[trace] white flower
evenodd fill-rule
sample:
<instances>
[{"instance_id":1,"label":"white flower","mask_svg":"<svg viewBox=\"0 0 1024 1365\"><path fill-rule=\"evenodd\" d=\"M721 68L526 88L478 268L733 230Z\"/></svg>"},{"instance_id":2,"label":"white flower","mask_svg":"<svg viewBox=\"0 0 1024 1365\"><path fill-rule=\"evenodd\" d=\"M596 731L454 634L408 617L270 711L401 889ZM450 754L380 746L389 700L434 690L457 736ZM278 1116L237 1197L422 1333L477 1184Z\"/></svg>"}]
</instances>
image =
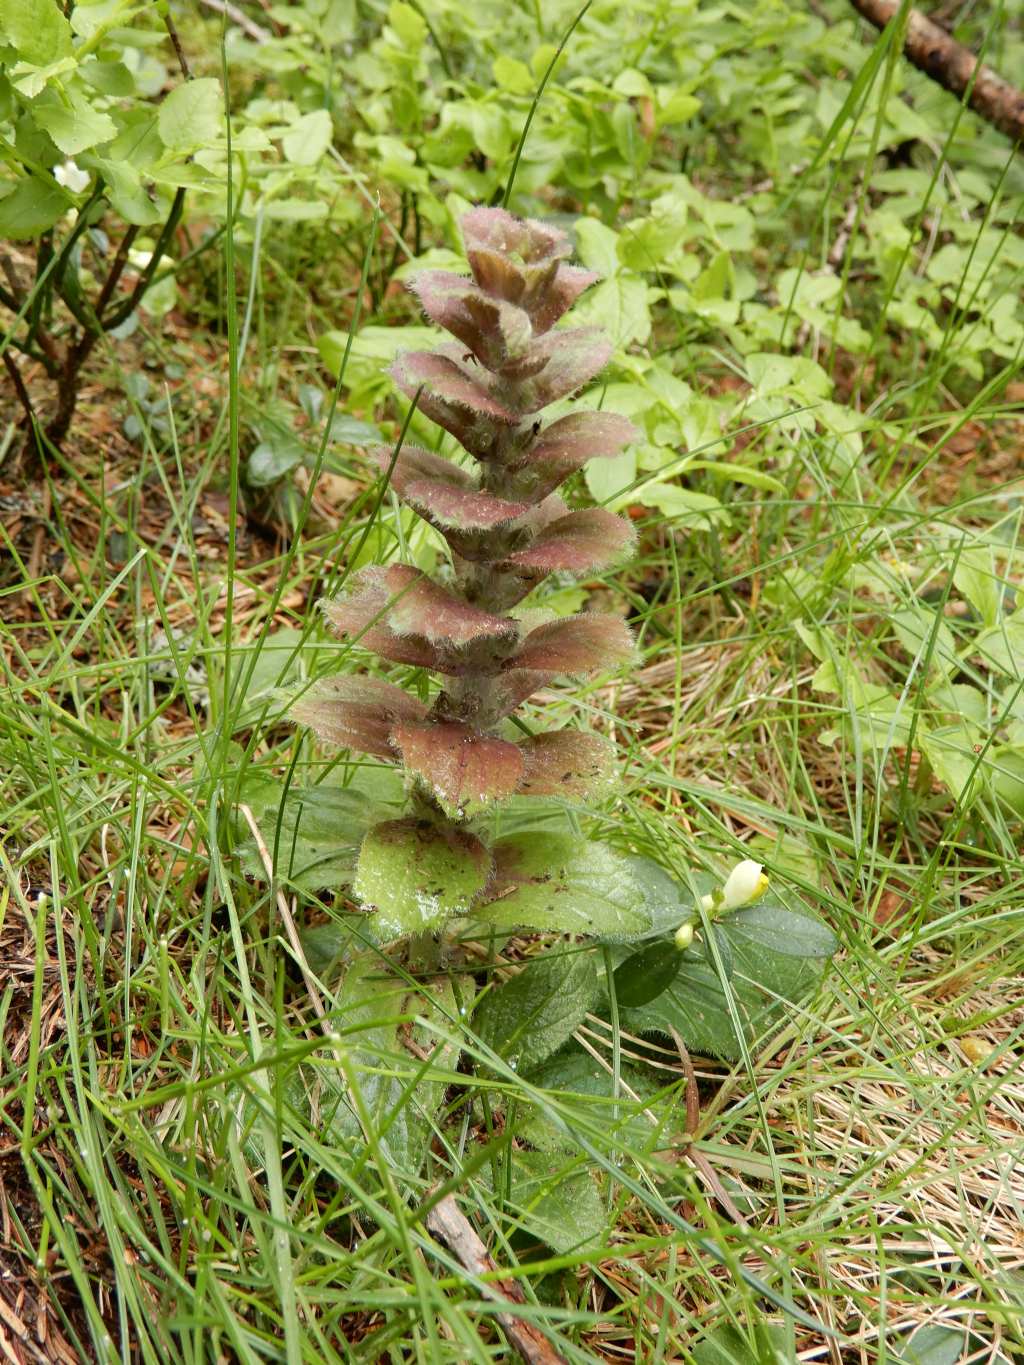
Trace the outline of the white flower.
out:
<instances>
[{"instance_id":1,"label":"white flower","mask_svg":"<svg viewBox=\"0 0 1024 1365\"><path fill-rule=\"evenodd\" d=\"M706 910L716 909L724 911L732 911L747 905L760 896L768 886L769 879L763 871L763 864L750 860L744 860L735 866L720 891L703 897L702 904Z\"/></svg>"},{"instance_id":2,"label":"white flower","mask_svg":"<svg viewBox=\"0 0 1024 1365\"><path fill-rule=\"evenodd\" d=\"M75 194L85 191L91 183L91 177L88 172L80 168L73 159L68 159L63 164L56 167L53 173L58 183Z\"/></svg>"}]
</instances>

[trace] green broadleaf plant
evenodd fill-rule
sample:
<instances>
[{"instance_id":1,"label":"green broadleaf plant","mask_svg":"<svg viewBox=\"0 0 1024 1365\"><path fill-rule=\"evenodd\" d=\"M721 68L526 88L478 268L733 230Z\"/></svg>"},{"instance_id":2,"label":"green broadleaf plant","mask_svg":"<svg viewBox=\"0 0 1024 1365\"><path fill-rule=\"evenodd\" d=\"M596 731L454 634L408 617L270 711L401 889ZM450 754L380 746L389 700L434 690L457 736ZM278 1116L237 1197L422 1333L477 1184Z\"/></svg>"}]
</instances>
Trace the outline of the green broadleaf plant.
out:
<instances>
[{"instance_id":1,"label":"green broadleaf plant","mask_svg":"<svg viewBox=\"0 0 1024 1365\"><path fill-rule=\"evenodd\" d=\"M0 241L22 244L0 252L0 328L3 365L25 417L25 454L30 464L47 442L58 447L68 434L77 401L82 371L100 339L126 325L143 302L168 251L184 208L186 160L221 131L223 116L220 83L210 77L192 81L167 6L135 7L120 3L69 6L67 18L55 0L0 0ZM138 45L150 47L157 28L164 27L177 55L181 75L154 111L145 83L124 61ZM35 364L41 368L56 394L53 410L44 416L24 377ZM126 272L133 270L136 279L125 288Z\"/></svg>"}]
</instances>

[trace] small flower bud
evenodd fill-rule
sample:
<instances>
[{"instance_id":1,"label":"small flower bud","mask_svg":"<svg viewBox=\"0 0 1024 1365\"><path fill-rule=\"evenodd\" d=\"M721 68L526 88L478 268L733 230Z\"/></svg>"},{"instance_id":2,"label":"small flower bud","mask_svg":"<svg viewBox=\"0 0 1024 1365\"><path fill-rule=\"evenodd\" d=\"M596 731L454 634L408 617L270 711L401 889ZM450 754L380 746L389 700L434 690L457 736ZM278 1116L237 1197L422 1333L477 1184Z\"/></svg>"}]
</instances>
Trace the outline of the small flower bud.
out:
<instances>
[{"instance_id":1,"label":"small flower bud","mask_svg":"<svg viewBox=\"0 0 1024 1365\"><path fill-rule=\"evenodd\" d=\"M694 938L694 928L692 922L684 922L676 931L674 937L675 946L679 951L683 951L689 947L692 943Z\"/></svg>"},{"instance_id":2,"label":"small flower bud","mask_svg":"<svg viewBox=\"0 0 1024 1365\"><path fill-rule=\"evenodd\" d=\"M769 880L763 869L763 864L751 860L744 860L735 866L720 891L702 897L702 905L707 910L733 911L749 904L760 896L768 886Z\"/></svg>"}]
</instances>

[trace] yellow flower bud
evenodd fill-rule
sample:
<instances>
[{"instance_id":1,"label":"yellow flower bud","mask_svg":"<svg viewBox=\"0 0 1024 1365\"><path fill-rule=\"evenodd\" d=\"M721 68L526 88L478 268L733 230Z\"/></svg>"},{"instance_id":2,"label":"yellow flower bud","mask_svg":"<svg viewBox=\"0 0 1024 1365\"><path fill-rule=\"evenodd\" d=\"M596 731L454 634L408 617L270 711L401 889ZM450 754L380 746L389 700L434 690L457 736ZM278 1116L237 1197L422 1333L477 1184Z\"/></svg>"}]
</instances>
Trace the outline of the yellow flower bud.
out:
<instances>
[{"instance_id":1,"label":"yellow flower bud","mask_svg":"<svg viewBox=\"0 0 1024 1365\"><path fill-rule=\"evenodd\" d=\"M734 867L720 892L705 896L702 900L703 907L708 910L715 909L726 911L736 910L751 903L763 894L769 883L769 879L763 871L763 865L753 860L743 860Z\"/></svg>"}]
</instances>

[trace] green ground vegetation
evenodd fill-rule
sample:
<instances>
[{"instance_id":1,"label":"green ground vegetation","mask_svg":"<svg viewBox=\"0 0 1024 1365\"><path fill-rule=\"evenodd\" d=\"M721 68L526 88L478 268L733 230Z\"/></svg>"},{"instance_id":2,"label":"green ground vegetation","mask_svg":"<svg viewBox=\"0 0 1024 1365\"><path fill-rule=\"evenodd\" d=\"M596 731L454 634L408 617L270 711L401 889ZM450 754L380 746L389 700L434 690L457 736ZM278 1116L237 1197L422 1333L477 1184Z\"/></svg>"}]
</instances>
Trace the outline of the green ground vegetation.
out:
<instances>
[{"instance_id":1,"label":"green ground vegetation","mask_svg":"<svg viewBox=\"0 0 1024 1365\"><path fill-rule=\"evenodd\" d=\"M494 1283L517 1286L517 1315L568 1362L1010 1362L1021 1350L1024 719L1023 480L1024 158L1006 139L903 60L898 32L870 30L843 0L594 0L558 55L576 0L334 0L214 6L0 0L0 340L19 377L0 398L0 866L0 1342L14 1361L481 1361L508 1358ZM418 269L461 267L458 220L471 204L501 202L530 115L509 206L571 232L579 261L602 277L573 310L614 342L599 401L637 424L640 440L573 478L569 499L629 516L639 547L626 568L579 582L550 578L534 604L560 617L592 607L627 618L639 641L636 667L544 693L544 727L578 723L615 739L625 766L618 794L552 815L545 841L582 829L617 855L653 860L688 905L744 857L765 864L773 903L836 936L836 957L799 986L770 970L785 943L706 933L706 957L653 1005L607 989L621 950L541 933L479 942L473 968L391 977L343 965L356 918L344 889L353 815L395 807L394 779L374 762L329 752L287 718L292 699L312 678L372 668L415 689L423 678L330 637L313 605L359 567L400 559L432 571L444 542L386 491L363 451L397 436L409 411L385 370L399 352L437 343L404 285ZM1012 80L1024 57L1021 0L942 7L954 34ZM24 449L24 399L48 421L85 337L70 433L36 459ZM469 1271L427 1220L448 1192L485 1242L494 1267ZM409 438L436 445L437 428L414 412Z\"/></svg>"}]
</instances>

